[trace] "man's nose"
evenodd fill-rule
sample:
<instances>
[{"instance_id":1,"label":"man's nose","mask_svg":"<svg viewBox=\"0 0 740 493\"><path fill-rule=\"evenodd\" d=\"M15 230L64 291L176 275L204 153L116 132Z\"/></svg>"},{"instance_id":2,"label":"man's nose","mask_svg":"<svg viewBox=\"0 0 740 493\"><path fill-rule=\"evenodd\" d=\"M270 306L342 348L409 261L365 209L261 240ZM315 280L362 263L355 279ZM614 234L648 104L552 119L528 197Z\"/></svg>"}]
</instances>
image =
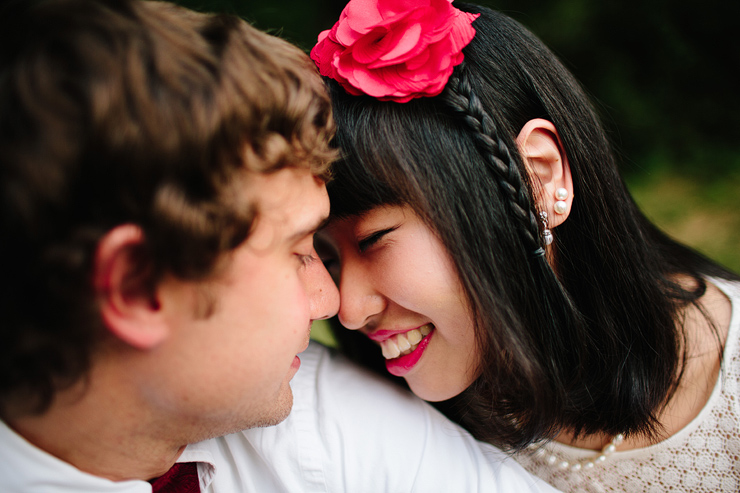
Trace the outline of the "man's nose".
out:
<instances>
[{"instance_id":1,"label":"man's nose","mask_svg":"<svg viewBox=\"0 0 740 493\"><path fill-rule=\"evenodd\" d=\"M311 320L317 320L326 319L336 315L339 309L339 292L330 275L323 264L314 251L314 259L306 265L304 276L305 288L309 297Z\"/></svg>"}]
</instances>

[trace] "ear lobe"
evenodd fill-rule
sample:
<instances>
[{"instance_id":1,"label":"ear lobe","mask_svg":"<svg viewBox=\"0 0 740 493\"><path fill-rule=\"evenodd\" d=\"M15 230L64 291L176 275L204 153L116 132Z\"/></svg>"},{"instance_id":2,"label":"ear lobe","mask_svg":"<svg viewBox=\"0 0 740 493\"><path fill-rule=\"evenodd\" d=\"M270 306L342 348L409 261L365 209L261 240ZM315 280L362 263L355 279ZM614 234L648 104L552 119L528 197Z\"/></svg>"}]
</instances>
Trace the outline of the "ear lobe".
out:
<instances>
[{"instance_id":1,"label":"ear lobe","mask_svg":"<svg viewBox=\"0 0 740 493\"><path fill-rule=\"evenodd\" d=\"M521 130L516 140L520 152L524 160L532 182L535 189L534 193L538 209L548 213L549 228L554 228L566 220L572 207L573 193L573 185L568 160L557 130L552 122L542 119L534 119L527 122ZM568 197L562 200L565 204L565 210L560 209L556 212L555 203L562 199L555 196L558 189L565 189Z\"/></svg>"},{"instance_id":2,"label":"ear lobe","mask_svg":"<svg viewBox=\"0 0 740 493\"><path fill-rule=\"evenodd\" d=\"M137 262L136 253L144 243L143 233L138 226L128 224L115 227L103 237L98 244L93 270L93 282L105 326L113 336L127 344L139 349L152 349L166 339L169 330L161 315L159 303L155 296L147 286L146 273L142 272L140 262Z\"/></svg>"}]
</instances>

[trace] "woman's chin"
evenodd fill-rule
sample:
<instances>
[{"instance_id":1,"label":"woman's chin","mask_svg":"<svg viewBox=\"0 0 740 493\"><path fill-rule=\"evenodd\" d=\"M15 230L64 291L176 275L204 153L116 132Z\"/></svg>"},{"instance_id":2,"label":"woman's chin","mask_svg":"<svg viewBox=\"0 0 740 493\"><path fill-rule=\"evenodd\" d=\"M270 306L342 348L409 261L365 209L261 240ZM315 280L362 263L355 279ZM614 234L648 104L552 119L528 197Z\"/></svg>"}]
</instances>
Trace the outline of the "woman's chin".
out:
<instances>
[{"instance_id":1,"label":"woman's chin","mask_svg":"<svg viewBox=\"0 0 740 493\"><path fill-rule=\"evenodd\" d=\"M411 390L415 395L428 402L438 402L450 399L462 393L467 387L467 385L464 386L458 385L441 386L437 385L428 385L428 382L419 382L417 378L408 378L407 376L406 380Z\"/></svg>"}]
</instances>

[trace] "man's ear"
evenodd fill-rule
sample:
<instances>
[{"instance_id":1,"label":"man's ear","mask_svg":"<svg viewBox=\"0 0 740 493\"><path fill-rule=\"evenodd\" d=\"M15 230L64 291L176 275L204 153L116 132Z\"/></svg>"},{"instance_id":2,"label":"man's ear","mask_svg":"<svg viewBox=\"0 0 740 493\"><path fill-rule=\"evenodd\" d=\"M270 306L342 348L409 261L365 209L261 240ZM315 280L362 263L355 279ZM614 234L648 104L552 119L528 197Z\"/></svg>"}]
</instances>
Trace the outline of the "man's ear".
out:
<instances>
[{"instance_id":1,"label":"man's ear","mask_svg":"<svg viewBox=\"0 0 740 493\"><path fill-rule=\"evenodd\" d=\"M144 243L143 231L137 226L126 223L111 230L98 242L93 271L93 283L104 324L113 336L127 344L139 349L152 349L166 339L169 329L162 316L159 302L154 291L151 287L146 269L142 269L141 260L137 255Z\"/></svg>"},{"instance_id":2,"label":"man's ear","mask_svg":"<svg viewBox=\"0 0 740 493\"><path fill-rule=\"evenodd\" d=\"M535 188L535 198L538 210L547 212L549 228L554 228L566 220L572 207L573 195L573 184L567 157L558 133L552 122L542 119L534 119L527 122L521 130L516 140L520 152L524 160L532 182ZM563 188L566 192L567 198L556 197L556 193ZM565 202L565 207L560 206L560 212L556 212L555 204L559 201Z\"/></svg>"}]
</instances>

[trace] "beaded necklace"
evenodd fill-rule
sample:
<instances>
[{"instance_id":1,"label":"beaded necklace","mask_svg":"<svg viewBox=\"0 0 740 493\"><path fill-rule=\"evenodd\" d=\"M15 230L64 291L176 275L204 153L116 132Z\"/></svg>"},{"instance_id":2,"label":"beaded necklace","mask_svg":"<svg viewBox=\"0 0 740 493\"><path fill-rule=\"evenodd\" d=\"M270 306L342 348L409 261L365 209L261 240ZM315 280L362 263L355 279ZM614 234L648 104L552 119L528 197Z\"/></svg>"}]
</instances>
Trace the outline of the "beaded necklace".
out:
<instances>
[{"instance_id":1,"label":"beaded necklace","mask_svg":"<svg viewBox=\"0 0 740 493\"><path fill-rule=\"evenodd\" d=\"M572 471L579 471L583 469L591 469L596 465L604 462L615 452L617 447L624 441L624 434L616 434L608 444L603 447L599 455L590 459L571 462L565 460L561 460L554 454L547 451L541 446L537 448L533 455L539 458L543 458L546 463L551 466L563 470L569 469Z\"/></svg>"}]
</instances>

